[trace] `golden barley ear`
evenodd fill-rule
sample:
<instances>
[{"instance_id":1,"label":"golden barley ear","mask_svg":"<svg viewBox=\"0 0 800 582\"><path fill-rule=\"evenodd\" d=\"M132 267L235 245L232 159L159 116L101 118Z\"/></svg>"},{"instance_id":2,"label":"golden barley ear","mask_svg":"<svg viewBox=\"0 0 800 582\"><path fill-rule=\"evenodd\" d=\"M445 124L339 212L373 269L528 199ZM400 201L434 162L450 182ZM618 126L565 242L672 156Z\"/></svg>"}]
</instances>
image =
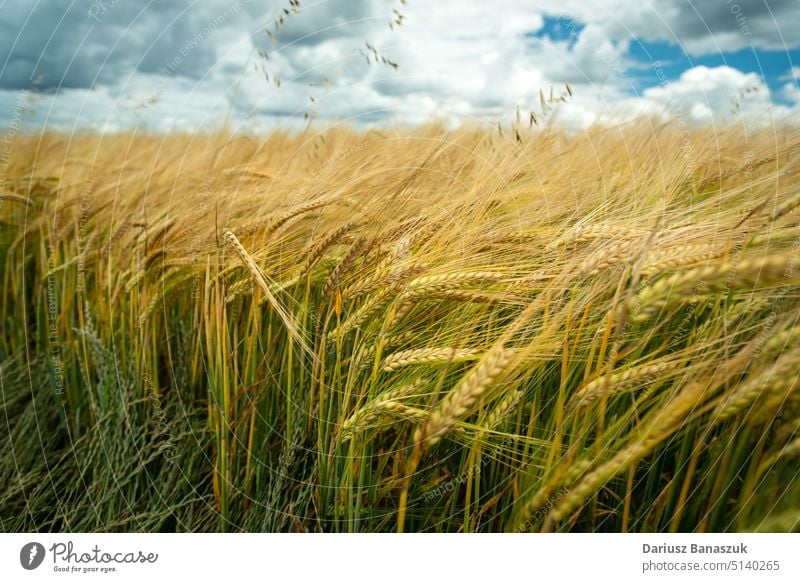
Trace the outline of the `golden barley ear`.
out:
<instances>
[{"instance_id":1,"label":"golden barley ear","mask_svg":"<svg viewBox=\"0 0 800 582\"><path fill-rule=\"evenodd\" d=\"M432 447L442 439L455 423L464 417L476 402L492 385L501 373L505 370L511 359L511 351L501 344L497 344L485 354L482 358L445 397L441 403L431 412L426 423L414 432L414 442L421 446L423 450Z\"/></svg>"},{"instance_id":2,"label":"golden barley ear","mask_svg":"<svg viewBox=\"0 0 800 582\"><path fill-rule=\"evenodd\" d=\"M314 354L300 333L297 325L292 317L278 301L272 293L260 268L252 257L246 250L232 231L226 229L223 233L224 241L232 247L250 273L257 284L264 294L267 300L273 309L282 321L288 332L307 353Z\"/></svg>"},{"instance_id":3,"label":"golden barley ear","mask_svg":"<svg viewBox=\"0 0 800 582\"><path fill-rule=\"evenodd\" d=\"M31 204L31 200L23 196L10 193L6 192L2 192L0 195L0 201L7 201L22 204L27 206Z\"/></svg>"},{"instance_id":4,"label":"golden barley ear","mask_svg":"<svg viewBox=\"0 0 800 582\"><path fill-rule=\"evenodd\" d=\"M394 353L386 357L382 364L382 369L389 372L398 370L402 367L416 365L446 363L463 361L475 358L480 354L480 350L466 348L464 349L447 347L441 348L421 348L406 350Z\"/></svg>"}]
</instances>

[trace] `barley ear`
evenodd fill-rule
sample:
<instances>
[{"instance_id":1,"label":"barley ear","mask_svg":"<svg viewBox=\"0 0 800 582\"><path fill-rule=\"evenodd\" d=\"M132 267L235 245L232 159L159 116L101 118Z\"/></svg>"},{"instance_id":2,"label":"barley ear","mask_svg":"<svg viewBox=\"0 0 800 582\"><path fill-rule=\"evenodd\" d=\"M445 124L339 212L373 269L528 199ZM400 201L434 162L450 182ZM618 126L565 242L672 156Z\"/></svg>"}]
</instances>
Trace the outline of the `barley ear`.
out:
<instances>
[{"instance_id":1,"label":"barley ear","mask_svg":"<svg viewBox=\"0 0 800 582\"><path fill-rule=\"evenodd\" d=\"M501 344L496 344L463 378L455 388L451 390L436 409L431 412L426 423L414 432L414 443L424 449L436 445L450 429L471 410L476 401L484 395L501 373L505 370L511 359L511 351Z\"/></svg>"},{"instance_id":2,"label":"barley ear","mask_svg":"<svg viewBox=\"0 0 800 582\"><path fill-rule=\"evenodd\" d=\"M304 339L300 334L296 325L291 316L278 301L274 296L270 290L265 277L255 261L242 245L234 233L229 230L225 230L223 235L225 240L235 251L244 265L248 269L270 304L286 327L287 331L301 346L306 351L310 354L314 353L309 347Z\"/></svg>"}]
</instances>

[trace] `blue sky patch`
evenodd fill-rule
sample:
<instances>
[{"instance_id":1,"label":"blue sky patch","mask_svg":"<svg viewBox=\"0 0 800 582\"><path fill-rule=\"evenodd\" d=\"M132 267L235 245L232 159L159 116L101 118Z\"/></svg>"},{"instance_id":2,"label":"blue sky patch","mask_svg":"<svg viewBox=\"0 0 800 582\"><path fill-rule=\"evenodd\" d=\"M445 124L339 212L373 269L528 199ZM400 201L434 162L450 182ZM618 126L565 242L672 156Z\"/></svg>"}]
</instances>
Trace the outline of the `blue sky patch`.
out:
<instances>
[{"instance_id":1,"label":"blue sky patch","mask_svg":"<svg viewBox=\"0 0 800 582\"><path fill-rule=\"evenodd\" d=\"M527 37L545 38L560 42L567 41L570 50L577 41L581 31L585 28L585 24L573 18L562 16L557 17L547 16L543 16L544 24L539 30L529 33Z\"/></svg>"},{"instance_id":2,"label":"blue sky patch","mask_svg":"<svg viewBox=\"0 0 800 582\"><path fill-rule=\"evenodd\" d=\"M792 68L800 65L800 50L776 51L759 50L747 48L734 52L725 52L694 57L686 54L677 44L662 42L646 42L638 40L632 42L629 51L629 57L636 63L640 63L642 67L632 70L638 82L637 91L659 84L659 80L652 66L654 62L660 61L663 73L670 81L679 78L684 71L697 66L717 67L726 65L746 73L755 73L762 77L777 100L777 91L787 83L787 76Z\"/></svg>"}]
</instances>

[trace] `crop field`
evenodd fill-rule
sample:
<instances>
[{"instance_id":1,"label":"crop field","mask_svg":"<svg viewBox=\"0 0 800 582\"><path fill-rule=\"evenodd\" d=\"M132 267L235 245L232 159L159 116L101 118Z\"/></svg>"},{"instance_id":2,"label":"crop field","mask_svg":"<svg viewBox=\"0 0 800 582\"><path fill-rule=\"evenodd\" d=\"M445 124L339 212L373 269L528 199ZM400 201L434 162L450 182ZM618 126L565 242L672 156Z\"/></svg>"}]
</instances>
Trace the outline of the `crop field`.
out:
<instances>
[{"instance_id":1,"label":"crop field","mask_svg":"<svg viewBox=\"0 0 800 582\"><path fill-rule=\"evenodd\" d=\"M219 132L202 134L19 135L6 165L0 196L0 424L0 531L516 532L666 532L793 531L800 526L800 135L788 129L690 128L653 121L639 122L569 134L553 128L426 127L413 130L344 130L250 137Z\"/></svg>"}]
</instances>

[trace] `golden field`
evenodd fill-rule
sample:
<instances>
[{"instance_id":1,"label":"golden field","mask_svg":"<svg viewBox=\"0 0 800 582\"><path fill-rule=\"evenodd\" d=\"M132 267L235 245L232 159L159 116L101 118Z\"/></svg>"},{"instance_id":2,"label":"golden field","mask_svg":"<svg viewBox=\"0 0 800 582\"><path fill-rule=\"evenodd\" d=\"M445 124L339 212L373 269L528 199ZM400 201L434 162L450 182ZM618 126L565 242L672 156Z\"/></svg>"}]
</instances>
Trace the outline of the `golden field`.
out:
<instances>
[{"instance_id":1,"label":"golden field","mask_svg":"<svg viewBox=\"0 0 800 582\"><path fill-rule=\"evenodd\" d=\"M18 135L4 170L0 209L2 408L8 439L0 458L0 530L95 531L791 531L800 527L800 381L800 268L800 135L787 130L688 129L665 123L643 122L569 135L556 129L485 128L306 132L300 135Z\"/></svg>"}]
</instances>

